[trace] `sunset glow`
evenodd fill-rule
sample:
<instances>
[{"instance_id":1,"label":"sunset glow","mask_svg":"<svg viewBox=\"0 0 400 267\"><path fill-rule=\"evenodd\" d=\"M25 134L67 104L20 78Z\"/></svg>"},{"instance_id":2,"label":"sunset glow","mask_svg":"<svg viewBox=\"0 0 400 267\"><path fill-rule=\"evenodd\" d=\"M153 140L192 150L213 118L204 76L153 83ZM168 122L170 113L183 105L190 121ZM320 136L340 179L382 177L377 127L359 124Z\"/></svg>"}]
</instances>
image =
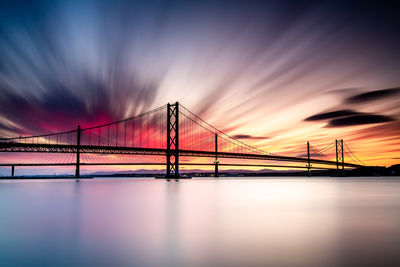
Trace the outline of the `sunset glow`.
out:
<instances>
[{"instance_id":1,"label":"sunset glow","mask_svg":"<svg viewBox=\"0 0 400 267\"><path fill-rule=\"evenodd\" d=\"M364 6L346 2L334 6L334 1L296 1L292 3L277 1L249 1L245 8L237 1L101 1L11 1L0 4L0 136L5 138L72 130L80 125L84 128L127 118L166 104L178 101L210 124L245 143L268 152L285 155L305 153L307 140L317 150L338 139L344 139L361 161L372 166L389 166L400 163L400 66L398 13L390 5ZM0 156L1 162L24 162L31 156L17 154ZM103 170L129 170L141 168L133 166L114 166ZM326 159L335 160L333 149L326 154ZM66 167L58 167L56 173L67 171ZM2 173L9 173L8 169L0 168ZM47 174L55 171L43 168Z\"/></svg>"}]
</instances>

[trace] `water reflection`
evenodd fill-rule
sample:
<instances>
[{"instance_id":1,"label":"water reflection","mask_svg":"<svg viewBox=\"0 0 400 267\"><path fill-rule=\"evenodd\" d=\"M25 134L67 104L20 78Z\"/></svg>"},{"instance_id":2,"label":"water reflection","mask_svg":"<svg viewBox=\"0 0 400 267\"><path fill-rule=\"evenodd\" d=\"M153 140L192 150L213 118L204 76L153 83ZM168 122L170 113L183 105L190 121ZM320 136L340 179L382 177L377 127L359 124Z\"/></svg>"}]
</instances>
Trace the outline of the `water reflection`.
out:
<instances>
[{"instance_id":1,"label":"water reflection","mask_svg":"<svg viewBox=\"0 0 400 267\"><path fill-rule=\"evenodd\" d=\"M7 266L92 266L308 266L400 266L400 180L396 179L283 179L217 179L173 181L137 180L83 180L77 183L73 180L55 181L0 181L0 266Z\"/></svg>"}]
</instances>

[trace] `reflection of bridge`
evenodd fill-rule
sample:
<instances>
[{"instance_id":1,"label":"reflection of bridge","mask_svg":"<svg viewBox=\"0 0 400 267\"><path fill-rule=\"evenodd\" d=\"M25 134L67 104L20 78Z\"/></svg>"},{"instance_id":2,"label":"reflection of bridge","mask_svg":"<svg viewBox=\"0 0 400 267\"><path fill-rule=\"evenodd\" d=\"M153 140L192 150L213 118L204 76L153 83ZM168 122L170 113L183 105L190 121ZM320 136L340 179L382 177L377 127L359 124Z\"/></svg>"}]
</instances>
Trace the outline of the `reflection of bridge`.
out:
<instances>
[{"instance_id":1,"label":"reflection of bridge","mask_svg":"<svg viewBox=\"0 0 400 267\"><path fill-rule=\"evenodd\" d=\"M80 178L80 166L107 165L166 165L166 177L179 177L179 166L214 166L215 176L218 176L218 168L230 166L245 167L272 167L314 169L329 169L334 166L344 172L345 167L350 168L360 167L362 163L351 151L342 140L337 140L316 152L307 142L307 153L295 156L288 156L269 153L248 145L220 131L207 123L181 105L176 102L127 119L89 128L81 129L79 125L76 130L42 135L0 139L0 152L25 152L25 154L44 155L48 156L36 157L23 163L15 162L0 163L0 166L11 166L13 176L15 166L76 166L75 176ZM335 148L336 160L328 160L318 158L332 148ZM352 163L343 161L345 152L352 159ZM265 164L264 161L283 162L282 164ZM246 161L241 163L230 163L229 159ZM117 153L116 161L108 157ZM287 165L292 162L305 164L303 165ZM69 160L65 161L65 155L72 155ZM254 164L254 159L262 163ZM136 155L135 160L128 157ZM348 151L344 151L346 146Z\"/></svg>"}]
</instances>

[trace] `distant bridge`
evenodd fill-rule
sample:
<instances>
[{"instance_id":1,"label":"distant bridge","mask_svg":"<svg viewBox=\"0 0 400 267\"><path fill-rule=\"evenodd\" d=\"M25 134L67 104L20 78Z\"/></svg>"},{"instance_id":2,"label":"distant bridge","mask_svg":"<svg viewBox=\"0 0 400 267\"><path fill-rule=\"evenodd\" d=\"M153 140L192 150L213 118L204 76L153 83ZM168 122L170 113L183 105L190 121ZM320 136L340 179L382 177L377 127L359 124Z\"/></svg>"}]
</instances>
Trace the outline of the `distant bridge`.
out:
<instances>
[{"instance_id":1,"label":"distant bridge","mask_svg":"<svg viewBox=\"0 0 400 267\"><path fill-rule=\"evenodd\" d=\"M246 144L215 128L177 102L173 104L168 104L145 113L126 119L88 128L82 128L78 126L75 130L41 135L7 138L0 139L0 152L39 153L52 156L35 158L26 162L12 162L0 163L0 166L12 166L12 177L16 166L75 166L75 177L80 178L80 166L131 165L151 165L155 166L166 165L166 178L180 178L180 166L213 166L215 178L219 175L219 167L233 166L238 167L266 167L306 169L310 172L311 169L336 169L344 174L345 168L356 168L365 166L342 140L336 140L318 151L314 151L307 141L307 153L300 156L292 156L270 153ZM104 155L141 155L141 161L123 160L110 160ZM325 160L316 158L334 147L337 160ZM305 165L266 164L265 162L303 163ZM244 160L247 162L241 163L220 162L229 159ZM65 161L65 155L74 155L73 160ZM345 153L353 162L345 162ZM198 162L200 158L207 162Z\"/></svg>"}]
</instances>

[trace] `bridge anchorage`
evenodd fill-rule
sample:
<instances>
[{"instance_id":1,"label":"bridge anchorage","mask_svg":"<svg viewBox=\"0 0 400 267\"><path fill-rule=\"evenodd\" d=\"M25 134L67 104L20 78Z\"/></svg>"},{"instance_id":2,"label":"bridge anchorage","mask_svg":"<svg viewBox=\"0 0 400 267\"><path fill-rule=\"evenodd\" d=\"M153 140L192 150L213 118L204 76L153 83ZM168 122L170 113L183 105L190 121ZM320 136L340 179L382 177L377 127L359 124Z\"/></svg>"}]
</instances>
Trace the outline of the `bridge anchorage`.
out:
<instances>
[{"instance_id":1,"label":"bridge anchorage","mask_svg":"<svg viewBox=\"0 0 400 267\"><path fill-rule=\"evenodd\" d=\"M11 166L11 176L14 176L16 167L23 166L68 166L75 167L75 178L81 178L81 167L117 165L122 166L165 166L166 171L163 178L172 179L188 178L180 173L180 168L185 169L188 165L203 168L212 167L215 178L221 175L220 168L234 167L304 169L310 176L312 170L329 170L343 176L345 168L358 168L364 165L342 139L330 143L321 149L316 149L307 141L307 152L294 155L285 155L266 152L243 142L219 130L206 122L182 105L176 102L152 110L126 119L87 128L78 127L74 130L48 134L0 139L0 166ZM35 156L22 162L11 161L3 162L7 153L23 153ZM335 160L320 159L322 156L333 158L335 154ZM350 161L345 163L345 153ZM290 163L301 163L294 166ZM285 164L275 164L281 161Z\"/></svg>"}]
</instances>

